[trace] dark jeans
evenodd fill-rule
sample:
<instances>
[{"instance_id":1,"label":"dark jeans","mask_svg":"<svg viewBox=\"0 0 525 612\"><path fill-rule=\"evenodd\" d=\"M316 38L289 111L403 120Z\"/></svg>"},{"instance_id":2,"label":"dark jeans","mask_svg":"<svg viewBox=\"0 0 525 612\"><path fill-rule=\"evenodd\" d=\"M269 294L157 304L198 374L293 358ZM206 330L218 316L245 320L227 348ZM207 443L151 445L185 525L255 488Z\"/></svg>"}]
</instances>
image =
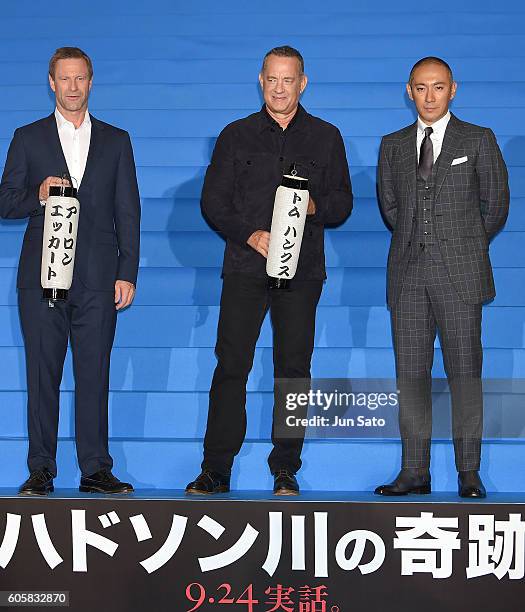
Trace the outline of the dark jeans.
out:
<instances>
[{"instance_id":1,"label":"dark jeans","mask_svg":"<svg viewBox=\"0 0 525 612\"><path fill-rule=\"evenodd\" d=\"M246 434L246 385L248 376L252 367L255 347L266 312L270 310L273 334L274 379L298 378L310 380L310 368L314 339L316 309L322 290L323 280L292 281L291 290L269 290L266 279L248 277L238 274L224 276L216 348L217 363L210 391L209 410L202 468L219 472L226 475L230 473L234 458L240 450ZM277 393L274 400L272 438L273 448L268 460L271 472L285 468L295 473L302 467L300 457L304 439L304 433L290 437L280 437L281 428L276 428L276 424L284 422L285 408Z\"/></svg>"}]
</instances>

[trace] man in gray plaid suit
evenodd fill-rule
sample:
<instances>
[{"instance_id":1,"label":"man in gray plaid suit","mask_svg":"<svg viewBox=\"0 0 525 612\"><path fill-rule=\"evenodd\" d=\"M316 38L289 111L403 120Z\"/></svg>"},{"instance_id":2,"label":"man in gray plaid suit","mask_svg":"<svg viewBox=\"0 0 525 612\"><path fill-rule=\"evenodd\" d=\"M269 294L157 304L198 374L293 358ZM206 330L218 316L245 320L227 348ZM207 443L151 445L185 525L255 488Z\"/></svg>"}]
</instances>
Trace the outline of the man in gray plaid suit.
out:
<instances>
[{"instance_id":1,"label":"man in gray plaid suit","mask_svg":"<svg viewBox=\"0 0 525 612\"><path fill-rule=\"evenodd\" d=\"M478 473L480 462L483 409L481 379L482 361L481 326L482 304L496 295L488 249L488 242L504 225L508 213L509 195L507 170L492 130L461 121L448 111L449 102L454 98L457 87L448 64L439 58L427 57L417 62L412 69L407 87L408 96L414 101L418 114L417 122L382 138L378 170L378 187L381 210L393 232L388 260L388 305L391 311L399 400L399 417L402 446L402 470L392 483L376 487L376 495L402 495L410 493L430 493L431 377L435 336L438 331L451 393L453 436L459 495L463 497L485 497L486 493Z\"/></svg>"}]
</instances>

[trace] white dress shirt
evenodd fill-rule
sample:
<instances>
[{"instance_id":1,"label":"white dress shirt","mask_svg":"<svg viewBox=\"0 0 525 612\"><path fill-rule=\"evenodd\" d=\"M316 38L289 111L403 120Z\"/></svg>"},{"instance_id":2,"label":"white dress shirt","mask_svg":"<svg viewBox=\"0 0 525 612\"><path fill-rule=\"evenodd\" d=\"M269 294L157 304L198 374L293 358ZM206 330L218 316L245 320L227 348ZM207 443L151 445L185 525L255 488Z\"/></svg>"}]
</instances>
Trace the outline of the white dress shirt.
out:
<instances>
[{"instance_id":1,"label":"white dress shirt","mask_svg":"<svg viewBox=\"0 0 525 612\"><path fill-rule=\"evenodd\" d=\"M440 154L446 129L450 118L450 112L447 112L442 118L430 126L424 123L420 117L418 117L417 138L417 151L418 161L419 163L420 148L425 135L424 131L426 127L431 127L433 131L430 137L433 147L433 159L435 163Z\"/></svg>"},{"instance_id":2,"label":"white dress shirt","mask_svg":"<svg viewBox=\"0 0 525 612\"><path fill-rule=\"evenodd\" d=\"M70 175L73 179L73 186L77 188L80 186L85 170L90 144L91 130L91 121L87 109L83 122L77 130L73 123L64 118L62 114L55 108L55 116L61 145Z\"/></svg>"}]
</instances>

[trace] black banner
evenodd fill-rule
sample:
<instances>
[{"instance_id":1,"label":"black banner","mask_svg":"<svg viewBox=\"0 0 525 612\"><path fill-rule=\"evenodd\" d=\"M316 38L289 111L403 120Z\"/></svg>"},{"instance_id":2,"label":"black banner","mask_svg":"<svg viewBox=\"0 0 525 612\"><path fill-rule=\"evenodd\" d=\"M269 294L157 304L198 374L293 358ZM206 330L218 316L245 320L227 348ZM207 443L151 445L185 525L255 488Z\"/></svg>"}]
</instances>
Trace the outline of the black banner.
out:
<instances>
[{"instance_id":1,"label":"black banner","mask_svg":"<svg viewBox=\"0 0 525 612\"><path fill-rule=\"evenodd\" d=\"M59 606L81 611L118 611L301 612L420 611L521 610L523 606L525 547L525 506L520 504L462 503L395 503L367 501L323 501L197 499L79 498L20 499L0 498L0 611L4 605ZM66 593L61 599L49 600L53 593Z\"/></svg>"}]
</instances>

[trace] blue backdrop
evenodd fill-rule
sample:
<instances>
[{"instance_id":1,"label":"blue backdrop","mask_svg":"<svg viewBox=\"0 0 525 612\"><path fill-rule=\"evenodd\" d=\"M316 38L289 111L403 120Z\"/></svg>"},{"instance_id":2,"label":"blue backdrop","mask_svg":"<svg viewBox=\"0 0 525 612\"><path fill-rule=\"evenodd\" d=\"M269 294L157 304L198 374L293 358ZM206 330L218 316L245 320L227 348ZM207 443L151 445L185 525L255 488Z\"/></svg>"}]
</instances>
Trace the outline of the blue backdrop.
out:
<instances>
[{"instance_id":1,"label":"blue backdrop","mask_svg":"<svg viewBox=\"0 0 525 612\"><path fill-rule=\"evenodd\" d=\"M430 11L414 0L303 1L276 9L273 3L205 0L193 5L177 0L72 3L61 0L50 3L21 1L0 7L0 164L4 159L14 129L52 112L54 100L47 84L47 61L57 46L78 45L93 58L95 74L89 109L96 117L127 129L132 136L143 207L141 268L135 305L119 316L111 373L110 421L111 447L118 475L142 487L181 488L198 473L207 409L207 394L215 362L213 350L217 322L223 242L200 217L199 198L203 177L217 135L226 123L259 109L261 101L256 78L264 52L276 45L291 44L303 52L310 81L302 102L310 112L336 124L344 135L356 199L354 213L345 224L326 233L328 276L318 313L313 375L319 377L394 377L394 366L388 313L385 307L385 268L389 235L380 217L375 196L375 170L380 136L412 122L416 116L403 88L411 65L422 56L438 54L450 62L460 87L452 110L462 119L493 128L509 168L512 196L510 220L491 246L498 296L484 311L485 378L525 378L525 250L520 249L525 233L525 141L523 64L525 57L525 14L519 1L466 0L462 3L443 1L439 11ZM25 363L16 302L16 268L25 222L0 223L0 477L0 486L16 486L26 477ZM306 442L301 482L303 489L369 490L395 473L401 456L398 441L331 440ZM248 438L234 469L233 487L267 489L272 482L264 467L269 447L272 378L271 333L266 321L249 383ZM483 474L491 490L525 490L523 441L495 440L484 444ZM78 477L73 438L73 379L68 355L63 382L57 486L76 486ZM442 440L434 445L432 471L436 490L456 488L451 442ZM444 375L440 351L436 351L435 375Z\"/></svg>"}]
</instances>

